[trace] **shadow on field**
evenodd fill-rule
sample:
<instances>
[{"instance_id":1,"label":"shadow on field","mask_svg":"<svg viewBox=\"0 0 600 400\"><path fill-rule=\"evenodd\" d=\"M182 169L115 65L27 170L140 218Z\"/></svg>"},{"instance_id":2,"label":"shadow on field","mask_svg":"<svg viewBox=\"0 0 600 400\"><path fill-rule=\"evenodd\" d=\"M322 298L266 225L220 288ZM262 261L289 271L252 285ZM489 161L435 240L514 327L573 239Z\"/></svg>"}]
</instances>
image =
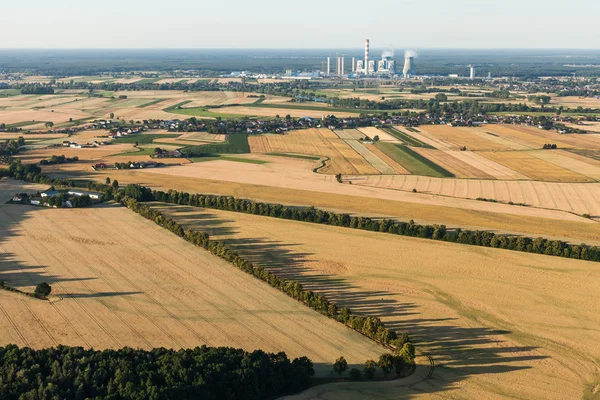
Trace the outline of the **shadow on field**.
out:
<instances>
[{"instance_id":1,"label":"shadow on field","mask_svg":"<svg viewBox=\"0 0 600 400\"><path fill-rule=\"evenodd\" d=\"M123 296L141 294L145 293L140 291L135 292L131 291L132 292L105 292L83 293L75 293L60 295L64 298L75 298L79 299L84 298L99 298L110 297Z\"/></svg>"},{"instance_id":2,"label":"shadow on field","mask_svg":"<svg viewBox=\"0 0 600 400\"><path fill-rule=\"evenodd\" d=\"M531 361L548 358L536 352L536 347L522 346L509 346L504 338L511 331L491 329L486 327L460 327L457 318L423 318L416 303L398 301L397 293L381 290L366 289L357 282L350 281L341 274L322 272L323 267L328 268L326 261L315 261L312 253L296 251L298 244L281 242L271 237L258 237L254 238L236 237L243 227L231 228L232 221L215 215L203 209L184 206L178 206L177 220L187 228L192 228L218 236L220 240L252 262L270 269L280 276L299 281L305 287L325 295L339 305L349 307L358 314L366 314L383 318L387 326L398 332L407 332L416 344L420 352L432 356L435 362L434 371L428 379L396 393L390 391L390 398L409 398L417 392L437 393L459 388L460 382L471 376L482 374L499 374L531 368ZM323 377L332 366L320 364L315 366ZM401 379L388 384L399 389L403 386ZM364 365L350 367L362 371ZM336 265L332 260L330 267L335 271Z\"/></svg>"},{"instance_id":3,"label":"shadow on field","mask_svg":"<svg viewBox=\"0 0 600 400\"><path fill-rule=\"evenodd\" d=\"M54 275L52 269L44 264L45 258L43 250L36 254L32 254L18 245L10 244L18 254L11 253L6 251L9 243L14 237L37 233L34 228L28 228L27 232L23 230L22 224L36 212L52 212L52 210L32 206L8 204L0 204L0 280L4 281L7 286L28 292L33 292L35 286L43 281L54 287L53 293L60 294L63 298L70 297L76 298L91 297L102 297L122 295L137 294L136 292L110 293L63 294L55 285L88 281L98 279L95 277L72 277L61 275ZM28 259L30 263L25 263L20 260L24 258ZM31 238L30 240L40 241L43 239ZM21 296L15 293L10 295ZM60 226L55 228L61 230Z\"/></svg>"}]
</instances>

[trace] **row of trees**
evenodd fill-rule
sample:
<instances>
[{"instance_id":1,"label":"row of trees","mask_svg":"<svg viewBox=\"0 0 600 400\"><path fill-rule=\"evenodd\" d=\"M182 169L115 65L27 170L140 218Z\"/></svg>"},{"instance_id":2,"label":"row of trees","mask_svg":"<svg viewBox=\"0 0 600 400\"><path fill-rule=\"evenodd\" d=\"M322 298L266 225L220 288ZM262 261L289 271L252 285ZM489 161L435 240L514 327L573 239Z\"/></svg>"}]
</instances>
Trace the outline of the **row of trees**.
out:
<instances>
[{"instance_id":1,"label":"row of trees","mask_svg":"<svg viewBox=\"0 0 600 400\"><path fill-rule=\"evenodd\" d=\"M393 345L398 338L395 332L385 327L379 318L372 316L355 315L348 307L340 308L334 303L322 295L306 289L297 281L280 277L270 271L247 260L221 242L210 239L208 234L190 230L185 230L174 220L165 216L159 211L140 204L136 198L126 196L121 200L125 206L146 218L167 229L191 243L207 250L232 264L243 271L265 282L315 310L346 325L368 337L384 345ZM144 197L144 190L138 185L128 185L125 189L125 194L134 192L138 194L140 199Z\"/></svg>"},{"instance_id":2,"label":"row of trees","mask_svg":"<svg viewBox=\"0 0 600 400\"><path fill-rule=\"evenodd\" d=\"M0 398L11 399L215 399L266 399L300 391L308 387L310 377L314 375L313 363L306 357L289 360L285 353L272 354L261 351L247 352L241 349L200 347L178 350L159 348L148 350L126 348L100 351L78 347L59 346L55 348L37 350L9 345L0 349Z\"/></svg>"},{"instance_id":3,"label":"row of trees","mask_svg":"<svg viewBox=\"0 0 600 400\"><path fill-rule=\"evenodd\" d=\"M21 94L54 94L54 89L50 86L43 85L37 84L27 84L21 86Z\"/></svg>"},{"instance_id":4,"label":"row of trees","mask_svg":"<svg viewBox=\"0 0 600 400\"><path fill-rule=\"evenodd\" d=\"M529 237L505 235L487 231L477 231L457 229L452 231L447 229L445 225L424 225L418 224L413 221L405 222L398 222L388 219L375 220L367 217L354 216L315 209L314 207L305 208L287 207L280 204L272 204L259 202L227 196L219 196L187 193L170 190L168 192L154 191L149 196L146 188L144 199L191 206L209 208L308 222L395 234L486 247L498 248L533 253L600 262L600 250L597 246L575 245L559 240L552 240L540 237L534 239Z\"/></svg>"},{"instance_id":5,"label":"row of trees","mask_svg":"<svg viewBox=\"0 0 600 400\"><path fill-rule=\"evenodd\" d=\"M4 159L12 156L18 153L21 146L24 146L25 142L24 138L21 135L17 140L13 139L7 140L0 142L0 159Z\"/></svg>"},{"instance_id":6,"label":"row of trees","mask_svg":"<svg viewBox=\"0 0 600 400\"><path fill-rule=\"evenodd\" d=\"M80 161L78 160L80 159L76 156L72 157L66 157L63 155L52 155L48 160L44 159L40 161L40 165L50 165L67 163Z\"/></svg>"}]
</instances>

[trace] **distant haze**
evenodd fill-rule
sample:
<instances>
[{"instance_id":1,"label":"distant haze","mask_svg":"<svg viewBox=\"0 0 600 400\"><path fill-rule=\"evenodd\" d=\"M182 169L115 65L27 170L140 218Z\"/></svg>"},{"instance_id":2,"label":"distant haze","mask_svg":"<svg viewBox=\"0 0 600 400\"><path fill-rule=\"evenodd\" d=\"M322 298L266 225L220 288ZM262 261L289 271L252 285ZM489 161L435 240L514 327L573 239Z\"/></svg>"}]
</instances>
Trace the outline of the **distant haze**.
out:
<instances>
[{"instance_id":1,"label":"distant haze","mask_svg":"<svg viewBox=\"0 0 600 400\"><path fill-rule=\"evenodd\" d=\"M66 0L31 0L3 2L0 29L0 48L360 48L368 37L373 47L392 46L397 49L420 48L600 48L600 31L597 26L597 19L600 14L600 0L572 0L567 2L543 0L506 0L502 1L460 0L381 0L376 3L352 0L283 2L276 0L235 1L147 0L105 0L101 2Z\"/></svg>"}]
</instances>

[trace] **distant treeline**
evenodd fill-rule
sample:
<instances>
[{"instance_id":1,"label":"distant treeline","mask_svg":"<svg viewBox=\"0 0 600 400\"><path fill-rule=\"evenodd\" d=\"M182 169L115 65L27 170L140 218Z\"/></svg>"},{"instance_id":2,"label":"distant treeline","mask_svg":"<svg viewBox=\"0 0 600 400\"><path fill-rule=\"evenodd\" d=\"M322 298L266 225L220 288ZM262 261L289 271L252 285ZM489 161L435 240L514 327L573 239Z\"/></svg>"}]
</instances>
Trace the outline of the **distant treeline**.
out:
<instances>
[{"instance_id":1,"label":"distant treeline","mask_svg":"<svg viewBox=\"0 0 600 400\"><path fill-rule=\"evenodd\" d=\"M546 239L541 237L535 238L497 234L487 231L457 229L451 232L443 225L423 225L413 222L398 222L388 219L375 220L367 217L360 217L320 210L313 207L305 208L288 207L278 204L272 204L259 202L227 196L220 196L197 194L193 194L171 190L167 192L159 191L150 192L147 188L141 201L156 201L252 214L299 221L315 223L415 237L478 246L503 249L600 262L600 249L595 246L569 244L563 241Z\"/></svg>"},{"instance_id":2,"label":"distant treeline","mask_svg":"<svg viewBox=\"0 0 600 400\"><path fill-rule=\"evenodd\" d=\"M139 203L138 201L147 201L163 197L159 192L153 192L149 189L136 185L127 185L124 191L124 196L121 200L124 205L144 217L167 229L191 243L207 250L219 257L229 262L241 270L259 279L318 312L342 323L370 338L386 346L405 345L396 342L398 338L396 333L385 326L378 317L354 314L348 307L339 307L324 296L304 288L298 281L280 277L260 266L255 265L242 257L223 243L211 239L207 233L190 230L184 230L182 226L172 218L164 216L161 212Z\"/></svg>"},{"instance_id":3,"label":"distant treeline","mask_svg":"<svg viewBox=\"0 0 600 400\"><path fill-rule=\"evenodd\" d=\"M67 346L38 350L10 345L0 348L0 399L167 399L268 399L300 391L308 387L310 377L314 375L313 363L305 357L289 360L285 353L271 354L258 350L250 353L240 349L200 347L177 350L159 348L148 350L126 348L100 351Z\"/></svg>"}]
</instances>

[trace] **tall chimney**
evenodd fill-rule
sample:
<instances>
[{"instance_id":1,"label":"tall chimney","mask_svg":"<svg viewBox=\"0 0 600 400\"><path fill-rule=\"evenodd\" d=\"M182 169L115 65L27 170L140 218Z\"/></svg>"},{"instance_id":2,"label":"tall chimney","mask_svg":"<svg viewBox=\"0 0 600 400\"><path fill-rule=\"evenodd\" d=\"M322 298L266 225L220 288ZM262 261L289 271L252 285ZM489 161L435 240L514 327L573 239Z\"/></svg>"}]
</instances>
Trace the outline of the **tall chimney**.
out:
<instances>
[{"instance_id":1,"label":"tall chimney","mask_svg":"<svg viewBox=\"0 0 600 400\"><path fill-rule=\"evenodd\" d=\"M355 57L352 57L352 72L355 72L356 70Z\"/></svg>"},{"instance_id":2,"label":"tall chimney","mask_svg":"<svg viewBox=\"0 0 600 400\"><path fill-rule=\"evenodd\" d=\"M368 68L369 64L369 39L366 39L365 42L365 74L367 75L369 72Z\"/></svg>"},{"instance_id":3,"label":"tall chimney","mask_svg":"<svg viewBox=\"0 0 600 400\"><path fill-rule=\"evenodd\" d=\"M329 76L331 71L331 57L327 57L327 76Z\"/></svg>"},{"instance_id":4,"label":"tall chimney","mask_svg":"<svg viewBox=\"0 0 600 400\"><path fill-rule=\"evenodd\" d=\"M345 56L342 55L341 60L341 71L340 75L344 75L345 71Z\"/></svg>"},{"instance_id":5,"label":"tall chimney","mask_svg":"<svg viewBox=\"0 0 600 400\"><path fill-rule=\"evenodd\" d=\"M338 55L337 60L337 75L341 75L341 59Z\"/></svg>"}]
</instances>

